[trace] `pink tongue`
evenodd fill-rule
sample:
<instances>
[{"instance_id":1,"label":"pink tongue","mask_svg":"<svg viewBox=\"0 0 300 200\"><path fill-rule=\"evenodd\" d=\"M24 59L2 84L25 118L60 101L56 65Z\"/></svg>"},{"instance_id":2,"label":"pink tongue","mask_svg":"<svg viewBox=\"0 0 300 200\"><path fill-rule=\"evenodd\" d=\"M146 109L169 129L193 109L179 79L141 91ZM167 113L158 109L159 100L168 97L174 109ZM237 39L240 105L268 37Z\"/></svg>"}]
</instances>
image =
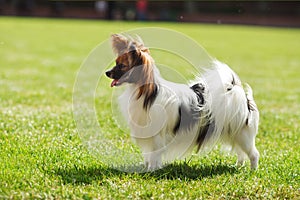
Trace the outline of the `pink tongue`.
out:
<instances>
[{"instance_id":1,"label":"pink tongue","mask_svg":"<svg viewBox=\"0 0 300 200\"><path fill-rule=\"evenodd\" d=\"M117 85L118 80L116 79L114 79L111 84L111 87L113 87Z\"/></svg>"}]
</instances>

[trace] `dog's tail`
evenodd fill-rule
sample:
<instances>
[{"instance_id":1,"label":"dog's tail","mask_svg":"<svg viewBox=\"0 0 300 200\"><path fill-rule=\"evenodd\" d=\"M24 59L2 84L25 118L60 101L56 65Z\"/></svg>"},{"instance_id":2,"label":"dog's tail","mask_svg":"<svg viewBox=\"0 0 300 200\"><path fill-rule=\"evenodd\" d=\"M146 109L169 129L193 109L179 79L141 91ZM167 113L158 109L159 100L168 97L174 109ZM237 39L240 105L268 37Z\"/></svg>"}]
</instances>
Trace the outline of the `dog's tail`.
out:
<instances>
[{"instance_id":1,"label":"dog's tail","mask_svg":"<svg viewBox=\"0 0 300 200\"><path fill-rule=\"evenodd\" d=\"M247 107L249 112L248 113L248 117L246 122L247 126L251 127L255 127L257 133L259 117L259 112L256 104L254 100L253 95L252 89L249 84L244 84L244 87L247 100Z\"/></svg>"},{"instance_id":2,"label":"dog's tail","mask_svg":"<svg viewBox=\"0 0 300 200\"><path fill-rule=\"evenodd\" d=\"M200 150L210 150L209 147L211 147L221 140L225 139L227 137L233 138L236 134L240 132L243 127L246 123L249 115L248 102L252 102L253 98L250 86L248 89L246 94L239 78L227 65L222 63L218 61L214 61L212 68L206 70L202 77L208 89L208 98L207 102L210 109L210 120L213 125L213 130L206 136L201 144Z\"/></svg>"}]
</instances>

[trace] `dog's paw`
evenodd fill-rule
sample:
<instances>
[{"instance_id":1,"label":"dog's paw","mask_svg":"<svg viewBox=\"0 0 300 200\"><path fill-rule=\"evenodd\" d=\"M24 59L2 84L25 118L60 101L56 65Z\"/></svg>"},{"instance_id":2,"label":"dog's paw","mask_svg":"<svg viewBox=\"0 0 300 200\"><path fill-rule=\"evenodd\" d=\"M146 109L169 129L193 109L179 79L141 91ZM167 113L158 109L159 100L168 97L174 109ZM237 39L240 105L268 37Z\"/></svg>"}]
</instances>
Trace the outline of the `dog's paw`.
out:
<instances>
[{"instance_id":1,"label":"dog's paw","mask_svg":"<svg viewBox=\"0 0 300 200\"><path fill-rule=\"evenodd\" d=\"M162 168L162 164L161 161L157 160L152 160L148 161L145 161L145 166L147 169L147 171L154 171Z\"/></svg>"}]
</instances>

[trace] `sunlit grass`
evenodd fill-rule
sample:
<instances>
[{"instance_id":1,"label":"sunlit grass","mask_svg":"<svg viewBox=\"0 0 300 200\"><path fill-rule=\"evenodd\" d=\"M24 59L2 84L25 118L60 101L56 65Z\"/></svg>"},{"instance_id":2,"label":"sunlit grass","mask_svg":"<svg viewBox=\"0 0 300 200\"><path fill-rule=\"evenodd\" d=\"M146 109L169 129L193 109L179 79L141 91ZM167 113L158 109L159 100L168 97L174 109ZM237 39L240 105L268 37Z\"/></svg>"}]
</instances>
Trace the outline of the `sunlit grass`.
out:
<instances>
[{"instance_id":1,"label":"sunlit grass","mask_svg":"<svg viewBox=\"0 0 300 200\"><path fill-rule=\"evenodd\" d=\"M300 29L269 28L246 26L208 25L190 24L110 22L75 20L59 20L1 17L0 22L0 103L0 198L18 199L23 198L87 199L94 198L106 199L139 198L172 199L193 198L214 199L219 198L240 199L245 198L276 199L296 199L300 197L300 152L299 140L300 108L300 48ZM72 112L72 92L77 73L81 64L93 48L113 33L144 26L152 26L169 28L182 32L198 42L214 57L229 64L240 76L242 80L251 84L256 100L261 112L261 120L257 143L257 147L261 153L260 168L254 172L249 171L249 164L240 169L234 167L235 157L222 155L216 150L206 157L195 157L182 163L175 163L161 170L152 173L138 174L128 174L109 168L107 163L103 163L89 152L78 136ZM100 83L107 84L105 92L97 90L96 108L99 122L104 131L124 138L128 137L114 122L111 112L109 80L103 79ZM185 67L185 63L154 51L153 58L166 62L170 66L180 70Z\"/></svg>"}]
</instances>

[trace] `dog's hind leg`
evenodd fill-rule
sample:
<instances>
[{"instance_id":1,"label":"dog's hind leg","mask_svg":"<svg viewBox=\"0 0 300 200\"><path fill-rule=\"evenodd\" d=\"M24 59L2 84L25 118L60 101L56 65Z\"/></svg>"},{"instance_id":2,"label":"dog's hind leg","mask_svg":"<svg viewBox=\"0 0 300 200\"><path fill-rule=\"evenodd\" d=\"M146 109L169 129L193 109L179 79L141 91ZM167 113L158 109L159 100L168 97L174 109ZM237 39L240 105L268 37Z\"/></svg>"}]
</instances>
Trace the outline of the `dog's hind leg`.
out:
<instances>
[{"instance_id":1,"label":"dog's hind leg","mask_svg":"<svg viewBox=\"0 0 300 200\"><path fill-rule=\"evenodd\" d=\"M251 165L251 169L256 169L258 166L259 157L259 153L255 145L255 139L256 133L254 129L249 127L244 127L244 128L241 132L241 133L236 136L236 140L235 141L242 151L249 157ZM241 160L239 161L242 161L242 159L240 158ZM242 155L241 153L240 156Z\"/></svg>"},{"instance_id":2,"label":"dog's hind leg","mask_svg":"<svg viewBox=\"0 0 300 200\"><path fill-rule=\"evenodd\" d=\"M249 111L246 123L237 139L238 142L243 151L247 154L250 160L251 165L251 169L256 169L258 166L259 157L259 153L255 145L255 138L257 134L258 130L259 118L259 112L256 104L253 98L253 93L251 87L247 84L245 84L245 95L246 93L248 111Z\"/></svg>"}]
</instances>

